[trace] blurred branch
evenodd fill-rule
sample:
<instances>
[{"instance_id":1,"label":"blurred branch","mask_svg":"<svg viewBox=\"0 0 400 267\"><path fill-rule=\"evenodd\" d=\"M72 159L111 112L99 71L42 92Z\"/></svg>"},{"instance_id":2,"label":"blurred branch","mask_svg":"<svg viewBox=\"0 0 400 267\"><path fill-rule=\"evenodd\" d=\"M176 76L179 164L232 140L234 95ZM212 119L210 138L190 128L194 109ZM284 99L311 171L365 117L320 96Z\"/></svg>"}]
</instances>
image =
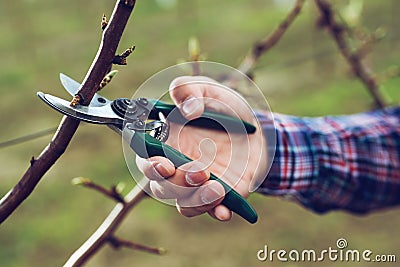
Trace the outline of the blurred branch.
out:
<instances>
[{"instance_id":1,"label":"blurred branch","mask_svg":"<svg viewBox=\"0 0 400 267\"><path fill-rule=\"evenodd\" d=\"M48 145L36 159L32 158L30 166L22 177L18 182L0 201L0 223L7 219L15 210L32 192L43 176L65 151L68 145L79 125L79 121L72 118L64 116L56 132L51 141ZM96 56L82 84L78 93L81 100L81 104L88 105L99 87L100 83L111 68L121 36L134 7L135 1L117 0L111 18L106 28L104 29L101 42Z\"/></svg>"},{"instance_id":2,"label":"blurred branch","mask_svg":"<svg viewBox=\"0 0 400 267\"><path fill-rule=\"evenodd\" d=\"M109 198L121 203L125 203L125 201L123 197L118 191L116 186L114 186L110 189L108 189L95 183L89 179L81 177L77 177L72 180L72 184L77 185L81 185L87 188L93 189L94 190L104 195Z\"/></svg>"},{"instance_id":3,"label":"blurred branch","mask_svg":"<svg viewBox=\"0 0 400 267\"><path fill-rule=\"evenodd\" d=\"M350 44L346 37L346 25L337 21L335 17L335 13L330 3L324 0L315 0L321 16L320 21L320 25L327 28L330 33L335 41L340 51L351 67L353 72L361 81L366 87L370 93L374 100L375 106L379 108L383 108L386 104L381 94L379 89L379 85L377 81L371 73L371 72L363 62L362 60L365 53L363 50L359 51L352 49Z\"/></svg>"},{"instance_id":4,"label":"blurred branch","mask_svg":"<svg viewBox=\"0 0 400 267\"><path fill-rule=\"evenodd\" d=\"M118 249L122 247L125 247L130 248L134 250L138 250L154 254L162 255L166 253L165 249L161 247L157 248L135 243L128 240L126 240L112 236L107 240L111 245L113 248Z\"/></svg>"},{"instance_id":5,"label":"blurred branch","mask_svg":"<svg viewBox=\"0 0 400 267\"><path fill-rule=\"evenodd\" d=\"M53 134L57 129L57 127L55 127L51 128L42 130L29 134L15 138L2 142L0 142L0 149L15 145L30 141L38 138L43 137L47 135Z\"/></svg>"},{"instance_id":6,"label":"blurred branch","mask_svg":"<svg viewBox=\"0 0 400 267\"><path fill-rule=\"evenodd\" d=\"M297 0L294 6L287 16L272 33L265 38L255 43L253 47L245 57L243 61L242 61L237 69L244 73L250 77L252 77L252 73L253 69L257 62L259 58L277 43L292 24L295 19L299 14L304 4L305 0Z\"/></svg>"},{"instance_id":7,"label":"blurred branch","mask_svg":"<svg viewBox=\"0 0 400 267\"><path fill-rule=\"evenodd\" d=\"M395 66L391 66L377 77L377 79L381 84L391 79L395 78L400 77L400 66L394 65Z\"/></svg>"},{"instance_id":8,"label":"blurred branch","mask_svg":"<svg viewBox=\"0 0 400 267\"><path fill-rule=\"evenodd\" d=\"M110 241L110 238L114 238L114 233L123 220L128 214L130 210L138 204L147 194L141 189L148 186L148 182L146 180L146 184L140 185L136 185L127 195L124 199L124 203L118 203L112 210L103 222L98 228L87 240L84 244L74 252L65 264L64 267L81 266L102 247ZM133 243L120 240L119 245L134 247ZM160 248L159 255L162 249ZM145 246L139 245L144 248Z\"/></svg>"}]
</instances>

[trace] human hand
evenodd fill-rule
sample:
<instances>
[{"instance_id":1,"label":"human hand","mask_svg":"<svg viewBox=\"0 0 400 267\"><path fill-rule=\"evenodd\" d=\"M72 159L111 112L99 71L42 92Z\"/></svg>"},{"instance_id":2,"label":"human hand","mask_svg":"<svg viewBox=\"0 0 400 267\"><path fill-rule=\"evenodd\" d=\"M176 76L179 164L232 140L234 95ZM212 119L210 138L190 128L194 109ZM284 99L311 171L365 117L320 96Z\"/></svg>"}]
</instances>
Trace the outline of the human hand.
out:
<instances>
[{"instance_id":1,"label":"human hand","mask_svg":"<svg viewBox=\"0 0 400 267\"><path fill-rule=\"evenodd\" d=\"M226 192L221 184L216 181L209 180L211 171L231 186L240 194L246 198L249 194L252 180L266 176L266 144L259 128L253 135L227 133L227 132L181 125L170 122L170 131L169 138L166 143L195 160L176 169L168 159L163 157L153 157L146 160L138 157L136 161L139 168L150 180L150 187L153 194L159 199L176 199L176 205L180 213L186 216L191 217L207 212L214 218L224 221L229 220L233 213L227 208L220 204ZM170 85L170 95L180 111L189 121L201 116L205 109L233 116L257 125L252 110L238 94L207 77L193 76L176 78Z\"/></svg>"}]
</instances>

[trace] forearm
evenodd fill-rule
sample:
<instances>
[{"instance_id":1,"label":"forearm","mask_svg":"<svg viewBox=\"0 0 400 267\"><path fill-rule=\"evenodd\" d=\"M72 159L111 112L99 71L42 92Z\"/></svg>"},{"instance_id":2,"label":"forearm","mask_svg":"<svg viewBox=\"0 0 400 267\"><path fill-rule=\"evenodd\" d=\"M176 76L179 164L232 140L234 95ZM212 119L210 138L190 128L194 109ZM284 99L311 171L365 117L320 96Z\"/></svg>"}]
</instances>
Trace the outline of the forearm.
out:
<instances>
[{"instance_id":1,"label":"forearm","mask_svg":"<svg viewBox=\"0 0 400 267\"><path fill-rule=\"evenodd\" d=\"M335 209L343 209L353 212L362 213L377 209L400 204L400 107L383 110L346 116L315 118L302 118L278 114L274 114L276 138L277 145L270 172L258 191L265 194L293 197L306 207L317 212L323 212ZM263 115L259 117L263 122ZM264 130L268 130L265 124Z\"/></svg>"}]
</instances>

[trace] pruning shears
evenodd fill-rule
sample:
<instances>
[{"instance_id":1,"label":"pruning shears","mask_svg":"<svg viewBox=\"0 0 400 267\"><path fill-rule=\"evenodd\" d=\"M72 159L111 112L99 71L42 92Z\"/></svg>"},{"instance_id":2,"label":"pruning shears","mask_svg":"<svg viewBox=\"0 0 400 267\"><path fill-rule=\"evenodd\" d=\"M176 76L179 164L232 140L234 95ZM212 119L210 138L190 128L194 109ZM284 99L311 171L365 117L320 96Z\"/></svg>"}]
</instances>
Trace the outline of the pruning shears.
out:
<instances>
[{"instance_id":1,"label":"pruning shears","mask_svg":"<svg viewBox=\"0 0 400 267\"><path fill-rule=\"evenodd\" d=\"M85 122L106 125L119 134L123 136L137 155L143 158L147 158L155 156L161 156L166 157L173 163L176 168L193 160L165 143L169 133L169 121L176 123L224 131L239 129L244 129L245 134L253 134L257 129L251 124L245 121L226 115L206 110L200 118L188 121L181 115L175 105L166 103L155 99L139 98L135 99L119 98L112 101L96 93L89 106L85 106L78 104L71 107L70 102L55 96L38 92L37 94L39 98L52 108L63 114ZM222 204L251 223L256 223L258 216L253 208L243 197L227 184L215 175L211 173L210 179L215 180L222 184L225 190L226 194L222 202ZM76 96L81 84L64 74L60 74L61 83L71 96ZM175 116L168 116L173 112Z\"/></svg>"}]
</instances>

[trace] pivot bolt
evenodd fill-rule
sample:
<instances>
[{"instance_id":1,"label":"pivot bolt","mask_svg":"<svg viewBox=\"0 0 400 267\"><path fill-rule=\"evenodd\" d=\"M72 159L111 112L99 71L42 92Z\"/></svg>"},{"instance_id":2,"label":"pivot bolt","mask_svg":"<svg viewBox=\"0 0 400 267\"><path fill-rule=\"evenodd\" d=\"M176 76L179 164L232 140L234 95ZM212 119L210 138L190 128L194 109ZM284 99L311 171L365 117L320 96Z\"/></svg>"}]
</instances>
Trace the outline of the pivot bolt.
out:
<instances>
[{"instance_id":1,"label":"pivot bolt","mask_svg":"<svg viewBox=\"0 0 400 267\"><path fill-rule=\"evenodd\" d=\"M148 100L145 98L139 98L138 101L140 104L146 106L148 104Z\"/></svg>"}]
</instances>

